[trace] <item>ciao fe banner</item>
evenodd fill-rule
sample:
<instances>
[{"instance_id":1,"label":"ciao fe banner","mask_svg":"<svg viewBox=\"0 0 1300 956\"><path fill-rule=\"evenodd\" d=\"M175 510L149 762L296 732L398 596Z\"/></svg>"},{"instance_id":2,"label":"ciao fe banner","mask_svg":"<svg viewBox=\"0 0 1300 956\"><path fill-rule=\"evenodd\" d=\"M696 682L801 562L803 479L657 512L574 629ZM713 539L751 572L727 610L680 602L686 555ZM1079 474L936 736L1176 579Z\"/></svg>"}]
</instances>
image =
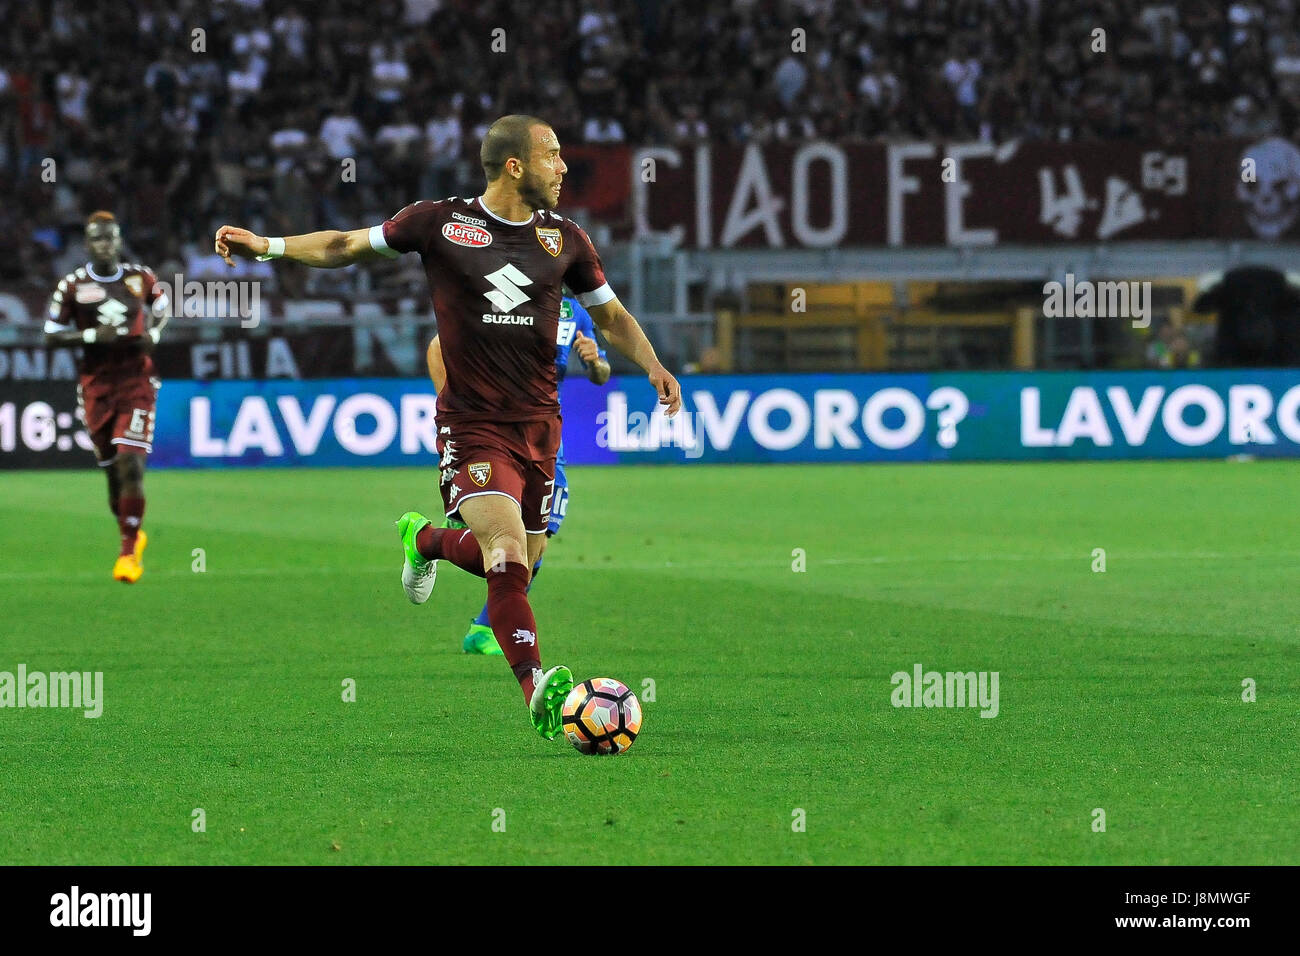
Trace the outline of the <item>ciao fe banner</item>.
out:
<instances>
[{"instance_id":1,"label":"ciao fe banner","mask_svg":"<svg viewBox=\"0 0 1300 956\"><path fill-rule=\"evenodd\" d=\"M617 377L602 389L580 379L563 385L565 451L570 464L701 462L707 463L1022 460L1300 456L1300 369L1161 372L961 373L687 377L683 381L685 410L669 422L659 412L650 386L640 377ZM435 397L425 379L348 379L298 381L165 381L158 399L153 467L408 465L435 463ZM5 467L86 467L93 464L70 383L15 382L0 395L0 462Z\"/></svg>"}]
</instances>

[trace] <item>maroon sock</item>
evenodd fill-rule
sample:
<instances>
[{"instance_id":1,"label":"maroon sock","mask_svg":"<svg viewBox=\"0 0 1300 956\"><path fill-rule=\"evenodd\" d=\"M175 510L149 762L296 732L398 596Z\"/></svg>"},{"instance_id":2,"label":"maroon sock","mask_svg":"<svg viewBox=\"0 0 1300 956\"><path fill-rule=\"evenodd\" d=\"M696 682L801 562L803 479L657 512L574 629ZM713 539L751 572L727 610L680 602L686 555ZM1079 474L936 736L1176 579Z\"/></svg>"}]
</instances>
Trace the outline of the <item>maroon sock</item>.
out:
<instances>
[{"instance_id":1,"label":"maroon sock","mask_svg":"<svg viewBox=\"0 0 1300 956\"><path fill-rule=\"evenodd\" d=\"M145 497L128 496L124 494L118 501L117 515L121 539L121 546L120 555L128 555L133 553L145 508Z\"/></svg>"},{"instance_id":2,"label":"maroon sock","mask_svg":"<svg viewBox=\"0 0 1300 956\"><path fill-rule=\"evenodd\" d=\"M540 668L540 654L537 640L535 620L526 593L530 578L530 570L525 564L506 563L504 570L487 575L488 591L487 608L494 635L521 686L526 702L530 701L534 688L533 671Z\"/></svg>"},{"instance_id":3,"label":"maroon sock","mask_svg":"<svg viewBox=\"0 0 1300 956\"><path fill-rule=\"evenodd\" d=\"M437 528L426 526L417 533L416 540L417 551L427 560L437 559L450 561L454 565L479 577L485 576L481 550L472 532L464 530Z\"/></svg>"}]
</instances>

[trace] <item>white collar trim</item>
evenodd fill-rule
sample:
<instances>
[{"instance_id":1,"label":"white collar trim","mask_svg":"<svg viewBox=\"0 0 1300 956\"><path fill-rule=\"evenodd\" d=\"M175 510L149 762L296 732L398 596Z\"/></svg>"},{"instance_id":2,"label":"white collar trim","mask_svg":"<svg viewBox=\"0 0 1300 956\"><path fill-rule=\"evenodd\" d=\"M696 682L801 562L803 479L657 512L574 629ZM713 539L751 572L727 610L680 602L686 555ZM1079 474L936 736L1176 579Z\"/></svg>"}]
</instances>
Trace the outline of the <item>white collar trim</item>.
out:
<instances>
[{"instance_id":1,"label":"white collar trim","mask_svg":"<svg viewBox=\"0 0 1300 956\"><path fill-rule=\"evenodd\" d=\"M533 212L528 219L521 221L514 221L506 219L492 212L483 201L483 195L476 198L480 208L487 214L502 223L517 226L522 226L530 223L536 218L536 211Z\"/></svg>"},{"instance_id":2,"label":"white collar trim","mask_svg":"<svg viewBox=\"0 0 1300 956\"><path fill-rule=\"evenodd\" d=\"M97 275L94 271L91 263L88 262L85 267L88 276L96 281L103 282L113 282L121 278L124 273L124 267L119 263L117 270L112 276L105 277Z\"/></svg>"}]
</instances>

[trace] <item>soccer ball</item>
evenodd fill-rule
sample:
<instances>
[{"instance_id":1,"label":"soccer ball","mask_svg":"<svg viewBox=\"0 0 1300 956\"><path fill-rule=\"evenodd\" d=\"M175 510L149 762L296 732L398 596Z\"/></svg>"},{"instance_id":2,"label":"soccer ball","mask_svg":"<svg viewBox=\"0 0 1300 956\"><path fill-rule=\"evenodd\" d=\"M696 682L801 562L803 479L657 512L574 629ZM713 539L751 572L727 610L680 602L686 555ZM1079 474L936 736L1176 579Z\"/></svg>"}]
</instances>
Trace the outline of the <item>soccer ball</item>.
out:
<instances>
[{"instance_id":1,"label":"soccer ball","mask_svg":"<svg viewBox=\"0 0 1300 956\"><path fill-rule=\"evenodd\" d=\"M562 724L567 738L581 753L592 755L613 755L627 750L636 738L642 723L642 710L638 698L625 684L613 678L593 678L575 685L566 699L562 711Z\"/></svg>"}]
</instances>

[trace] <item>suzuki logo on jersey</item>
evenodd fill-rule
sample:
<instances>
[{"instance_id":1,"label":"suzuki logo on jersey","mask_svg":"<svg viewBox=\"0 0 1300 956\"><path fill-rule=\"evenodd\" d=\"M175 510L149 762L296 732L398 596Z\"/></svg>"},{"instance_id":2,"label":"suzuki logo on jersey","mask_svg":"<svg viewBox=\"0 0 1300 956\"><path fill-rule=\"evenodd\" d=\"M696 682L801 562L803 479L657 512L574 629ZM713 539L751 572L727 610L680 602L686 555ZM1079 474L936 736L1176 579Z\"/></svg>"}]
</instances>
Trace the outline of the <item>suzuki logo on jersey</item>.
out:
<instances>
[{"instance_id":1,"label":"suzuki logo on jersey","mask_svg":"<svg viewBox=\"0 0 1300 956\"><path fill-rule=\"evenodd\" d=\"M559 229L551 228L535 227L537 238L545 250L554 257L558 257L562 249L562 234Z\"/></svg>"},{"instance_id":2,"label":"suzuki logo on jersey","mask_svg":"<svg viewBox=\"0 0 1300 956\"><path fill-rule=\"evenodd\" d=\"M100 305L97 311L100 323L111 326L120 326L126 323L125 317L128 311L127 307L116 299L109 299Z\"/></svg>"},{"instance_id":3,"label":"suzuki logo on jersey","mask_svg":"<svg viewBox=\"0 0 1300 956\"><path fill-rule=\"evenodd\" d=\"M496 288L484 294L498 312L508 313L529 300L530 296L522 291L520 286L532 285L532 280L511 263L483 277Z\"/></svg>"},{"instance_id":4,"label":"suzuki logo on jersey","mask_svg":"<svg viewBox=\"0 0 1300 956\"><path fill-rule=\"evenodd\" d=\"M451 222L447 222L442 229L442 234L447 240L456 244L472 248L484 248L492 243L492 235L487 229L474 225Z\"/></svg>"}]
</instances>

